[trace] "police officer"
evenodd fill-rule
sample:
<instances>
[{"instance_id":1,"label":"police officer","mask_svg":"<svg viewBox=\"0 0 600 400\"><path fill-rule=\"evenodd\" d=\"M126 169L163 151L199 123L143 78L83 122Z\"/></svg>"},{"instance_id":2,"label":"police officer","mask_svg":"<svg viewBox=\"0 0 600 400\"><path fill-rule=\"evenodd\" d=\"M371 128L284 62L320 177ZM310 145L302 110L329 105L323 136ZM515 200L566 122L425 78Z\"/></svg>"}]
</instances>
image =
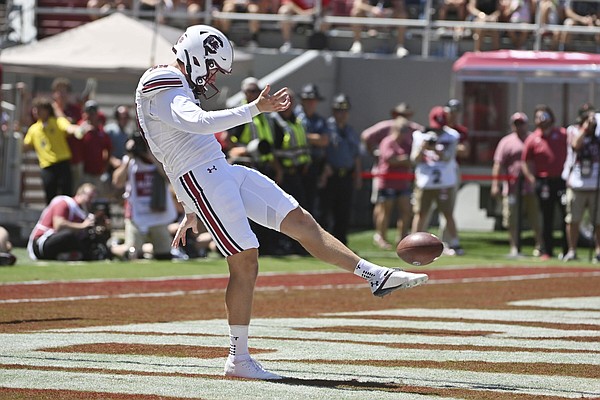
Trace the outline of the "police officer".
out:
<instances>
[{"instance_id":1,"label":"police officer","mask_svg":"<svg viewBox=\"0 0 600 400\"><path fill-rule=\"evenodd\" d=\"M311 155L311 163L306 174L303 175L303 183L306 200L305 209L318 218L317 211L319 202L317 186L317 181L323 170L325 163L325 150L329 142L329 134L326 119L317 112L317 105L325 99L320 95L317 85L313 83L308 83L302 87L299 94L300 102L296 107L295 112L305 130Z\"/></svg>"},{"instance_id":2,"label":"police officer","mask_svg":"<svg viewBox=\"0 0 600 400\"><path fill-rule=\"evenodd\" d=\"M351 213L352 198L354 189L360 189L362 184L361 175L360 146L360 137L354 128L348 124L349 113L351 106L349 98L346 94L341 93L333 97L332 106L332 116L326 121L330 132L330 139L326 151L326 163L318 185L322 188L321 197L321 225L343 243L347 243L347 235Z\"/></svg>"}]
</instances>

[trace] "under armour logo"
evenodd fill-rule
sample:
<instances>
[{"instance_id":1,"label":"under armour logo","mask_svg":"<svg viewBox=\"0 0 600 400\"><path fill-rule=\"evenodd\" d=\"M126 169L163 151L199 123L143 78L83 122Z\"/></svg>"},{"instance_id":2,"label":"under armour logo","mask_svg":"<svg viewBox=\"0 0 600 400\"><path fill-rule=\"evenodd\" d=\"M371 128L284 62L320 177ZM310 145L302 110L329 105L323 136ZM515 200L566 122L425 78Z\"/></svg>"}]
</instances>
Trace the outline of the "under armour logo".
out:
<instances>
[{"instance_id":1,"label":"under armour logo","mask_svg":"<svg viewBox=\"0 0 600 400\"><path fill-rule=\"evenodd\" d=\"M214 164L211 168L207 168L208 173L212 173L212 172L217 170L216 166Z\"/></svg>"}]
</instances>

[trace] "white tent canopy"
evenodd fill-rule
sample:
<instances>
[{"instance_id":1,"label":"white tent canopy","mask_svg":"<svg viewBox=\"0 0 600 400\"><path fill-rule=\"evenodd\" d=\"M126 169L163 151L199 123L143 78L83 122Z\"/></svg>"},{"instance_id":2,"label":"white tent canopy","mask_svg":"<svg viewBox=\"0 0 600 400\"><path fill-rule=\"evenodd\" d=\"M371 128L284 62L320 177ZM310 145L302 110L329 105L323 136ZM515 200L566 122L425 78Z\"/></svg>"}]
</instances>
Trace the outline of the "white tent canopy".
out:
<instances>
[{"instance_id":1,"label":"white tent canopy","mask_svg":"<svg viewBox=\"0 0 600 400\"><path fill-rule=\"evenodd\" d=\"M135 20L119 13L115 13L108 16L42 40L29 44L5 49L0 55L0 62L6 72L58 76L108 78L112 80L131 79L132 75L138 77L148 68L156 64L173 62L174 57L171 48L182 32L181 30L162 25L156 26L152 23ZM236 51L236 61L248 56Z\"/></svg>"}]
</instances>

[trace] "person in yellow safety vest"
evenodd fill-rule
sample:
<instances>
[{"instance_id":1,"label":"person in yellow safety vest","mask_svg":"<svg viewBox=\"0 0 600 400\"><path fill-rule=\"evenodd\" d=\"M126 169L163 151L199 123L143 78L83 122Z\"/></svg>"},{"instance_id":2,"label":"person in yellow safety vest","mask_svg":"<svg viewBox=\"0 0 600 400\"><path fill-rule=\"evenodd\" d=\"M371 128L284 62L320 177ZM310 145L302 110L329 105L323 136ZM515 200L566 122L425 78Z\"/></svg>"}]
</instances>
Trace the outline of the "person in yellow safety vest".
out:
<instances>
[{"instance_id":1,"label":"person in yellow safety vest","mask_svg":"<svg viewBox=\"0 0 600 400\"><path fill-rule=\"evenodd\" d=\"M303 178L308 172L311 161L310 151L307 136L300 118L294 113L293 100L292 105L287 109L278 113L271 113L269 116L273 122L274 143L275 147L274 153L283 169L283 180L279 185L299 202L300 206L305 207L307 201L303 182ZM309 255L305 249L298 243L287 237L281 235L279 239L279 247L284 249L287 254ZM290 99L293 99L293 94L289 90Z\"/></svg>"},{"instance_id":2,"label":"person in yellow safety vest","mask_svg":"<svg viewBox=\"0 0 600 400\"><path fill-rule=\"evenodd\" d=\"M238 164L242 164L260 171L277 182L281 182L283 178L283 171L272 151L274 142L272 129L272 122L266 114L259 114L253 118L251 123L244 124L230 130L229 136L233 146L229 151L228 155L231 163ZM260 93L261 89L259 85L259 81L253 77L248 77L242 81L241 88L246 97L242 103L245 104L250 103L256 99Z\"/></svg>"}]
</instances>

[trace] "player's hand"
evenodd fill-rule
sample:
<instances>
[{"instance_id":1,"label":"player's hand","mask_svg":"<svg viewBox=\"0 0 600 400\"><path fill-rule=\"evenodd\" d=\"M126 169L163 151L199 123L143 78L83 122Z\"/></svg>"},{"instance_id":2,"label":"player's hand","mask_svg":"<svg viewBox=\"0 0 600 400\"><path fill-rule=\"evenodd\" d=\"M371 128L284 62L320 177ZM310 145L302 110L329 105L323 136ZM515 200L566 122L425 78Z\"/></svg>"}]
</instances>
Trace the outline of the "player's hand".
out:
<instances>
[{"instance_id":1,"label":"player's hand","mask_svg":"<svg viewBox=\"0 0 600 400\"><path fill-rule=\"evenodd\" d=\"M267 84L260 94L258 98L254 101L257 107L260 112L277 112L285 110L291 105L291 100L286 88L281 89L272 95L269 94L270 90L270 85Z\"/></svg>"},{"instance_id":2,"label":"player's hand","mask_svg":"<svg viewBox=\"0 0 600 400\"><path fill-rule=\"evenodd\" d=\"M186 234L187 230L191 228L196 235L198 232L197 222L197 218L195 213L189 213L191 214L186 214L180 223L176 233L173 239L171 246L178 249L180 241L183 246L187 245L186 244Z\"/></svg>"}]
</instances>

